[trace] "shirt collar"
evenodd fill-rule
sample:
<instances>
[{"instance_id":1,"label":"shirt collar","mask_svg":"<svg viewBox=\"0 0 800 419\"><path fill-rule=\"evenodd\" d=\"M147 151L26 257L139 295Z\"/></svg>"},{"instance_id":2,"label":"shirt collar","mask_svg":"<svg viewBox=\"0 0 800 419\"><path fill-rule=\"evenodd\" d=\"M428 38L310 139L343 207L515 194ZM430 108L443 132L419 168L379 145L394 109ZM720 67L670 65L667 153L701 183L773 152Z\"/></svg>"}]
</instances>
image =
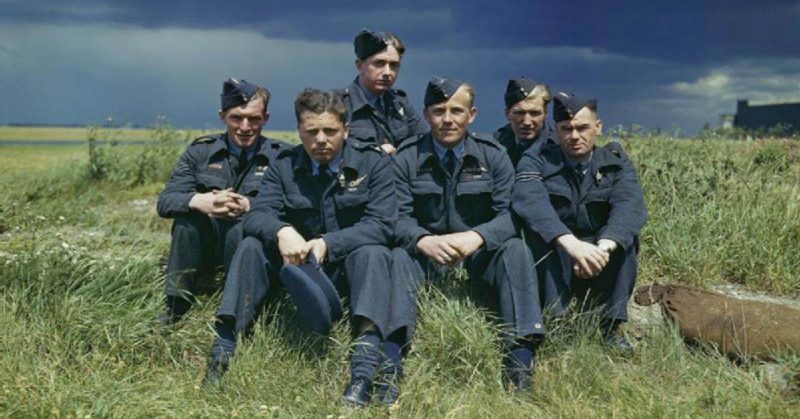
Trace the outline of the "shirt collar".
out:
<instances>
[{"instance_id":1,"label":"shirt collar","mask_svg":"<svg viewBox=\"0 0 800 419\"><path fill-rule=\"evenodd\" d=\"M227 145L229 154L234 156L238 158L241 154L242 148L234 143L234 142L226 138ZM260 138L258 138L255 144L247 148L247 158L250 159L256 152L260 147Z\"/></svg>"},{"instance_id":2,"label":"shirt collar","mask_svg":"<svg viewBox=\"0 0 800 419\"><path fill-rule=\"evenodd\" d=\"M576 169L576 167L579 163L576 161L565 154L564 155L564 160L568 166L574 170ZM591 163L593 154L593 150L587 159L580 163L582 167L584 173Z\"/></svg>"},{"instance_id":3,"label":"shirt collar","mask_svg":"<svg viewBox=\"0 0 800 419\"><path fill-rule=\"evenodd\" d=\"M339 172L342 160L342 150L340 150L334 158L334 159L327 164L329 170L331 174L335 174ZM310 158L311 163L312 175L318 175L319 171L320 163Z\"/></svg>"},{"instance_id":4,"label":"shirt collar","mask_svg":"<svg viewBox=\"0 0 800 419\"><path fill-rule=\"evenodd\" d=\"M376 96L365 87L361 84L360 77L358 77L356 85L361 89L364 98L366 103L370 104L374 109L379 109L378 103L383 97L383 95L379 96Z\"/></svg>"},{"instance_id":5,"label":"shirt collar","mask_svg":"<svg viewBox=\"0 0 800 419\"><path fill-rule=\"evenodd\" d=\"M434 151L440 161L443 161L446 153L449 149L443 145L438 142L438 141L434 139L432 140ZM465 146L465 139L458 143L458 144L451 148L455 155L456 159L460 160L464 154Z\"/></svg>"}]
</instances>

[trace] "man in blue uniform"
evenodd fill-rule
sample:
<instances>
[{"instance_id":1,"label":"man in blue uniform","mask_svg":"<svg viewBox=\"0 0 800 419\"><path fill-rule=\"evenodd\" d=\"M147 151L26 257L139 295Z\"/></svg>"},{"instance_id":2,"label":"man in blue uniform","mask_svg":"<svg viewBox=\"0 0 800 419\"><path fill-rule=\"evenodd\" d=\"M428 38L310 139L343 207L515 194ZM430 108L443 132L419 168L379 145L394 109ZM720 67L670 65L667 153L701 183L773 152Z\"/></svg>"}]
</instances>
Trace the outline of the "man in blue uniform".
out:
<instances>
[{"instance_id":1,"label":"man in blue uniform","mask_svg":"<svg viewBox=\"0 0 800 419\"><path fill-rule=\"evenodd\" d=\"M396 148L405 138L426 132L428 128L411 105L404 91L392 88L398 76L405 47L402 41L395 34L371 31L364 29L354 38L354 46L356 57L355 66L359 74L349 87L340 91L349 112L349 137L367 142L376 142L387 154L394 154Z\"/></svg>"},{"instance_id":2,"label":"man in blue uniform","mask_svg":"<svg viewBox=\"0 0 800 419\"><path fill-rule=\"evenodd\" d=\"M469 133L468 128L475 118L474 93L470 85L454 79L435 77L426 87L424 115L431 128L431 133L409 139L403 143L395 156L398 208L397 240L401 248L395 250L395 283L406 288L395 292L396 296L405 295L405 310L395 309L393 322L405 329L410 337L416 318L416 290L426 278L436 278L451 268L463 267L473 280L481 280L496 290L502 322L507 329L504 374L519 392L530 387L535 344L544 331L539 304L538 288L530 252L516 233L510 214L509 203L514 174L513 167L503 148L492 139Z\"/></svg>"},{"instance_id":3,"label":"man in blue uniform","mask_svg":"<svg viewBox=\"0 0 800 419\"><path fill-rule=\"evenodd\" d=\"M605 344L622 355L632 355L633 348L617 328L627 320L627 304L635 284L637 267L638 235L647 218L647 210L633 164L624 153L620 144L613 142L603 147L596 147L595 143L602 130L602 121L598 118L596 101L582 99L572 94L560 92L554 98L554 117L559 144L545 145L539 154L525 153L519 163L512 199L512 210L523 220L536 261L543 260L537 267L539 280L543 283L545 305L558 315L565 311L572 298L593 307L600 307L602 315L601 330Z\"/></svg>"},{"instance_id":4,"label":"man in blue uniform","mask_svg":"<svg viewBox=\"0 0 800 419\"><path fill-rule=\"evenodd\" d=\"M241 237L241 228L235 228L250 208L266 169L286 144L261 136L261 129L269 118L268 105L270 96L268 90L243 80L229 79L223 83L219 116L228 129L225 133L200 137L191 144L180 158L157 203L158 216L174 219L171 246L167 267L165 288L167 312L158 319L163 324L170 324L179 319L191 306L194 294L204 291L204 282L221 266L226 266Z\"/></svg>"},{"instance_id":5,"label":"man in blue uniform","mask_svg":"<svg viewBox=\"0 0 800 419\"><path fill-rule=\"evenodd\" d=\"M526 78L525 77L509 79L504 97L505 107L505 116L509 123L498 129L494 134L494 138L505 147L514 167L516 167L522 155L532 147L535 154L546 142L557 142L554 132L546 122L548 105L552 98L548 86Z\"/></svg>"},{"instance_id":6,"label":"man in blue uniform","mask_svg":"<svg viewBox=\"0 0 800 419\"><path fill-rule=\"evenodd\" d=\"M207 380L216 382L229 365L229 359L235 352L236 334L250 326L281 266L303 264L312 256L336 280L344 278L349 290L352 327L356 340L351 360L351 380L343 396L345 402L351 405L364 405L368 400L374 372L381 359L380 344L389 331L390 275L392 256L387 246L393 239L396 214L396 198L390 157L381 151L377 144L347 139L346 109L339 94L306 88L296 99L295 108L301 144L282 153L268 171L253 209L244 223L245 238L234 255L218 312L217 337L214 342Z\"/></svg>"}]
</instances>

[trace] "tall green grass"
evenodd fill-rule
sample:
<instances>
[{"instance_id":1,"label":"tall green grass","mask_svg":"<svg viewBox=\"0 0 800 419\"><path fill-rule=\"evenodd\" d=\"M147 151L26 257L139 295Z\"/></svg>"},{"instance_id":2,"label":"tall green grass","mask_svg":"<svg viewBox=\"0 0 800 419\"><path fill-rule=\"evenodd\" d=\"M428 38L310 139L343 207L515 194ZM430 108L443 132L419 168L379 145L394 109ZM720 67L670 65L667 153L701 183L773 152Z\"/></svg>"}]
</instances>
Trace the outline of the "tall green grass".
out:
<instances>
[{"instance_id":1,"label":"tall green grass","mask_svg":"<svg viewBox=\"0 0 800 419\"><path fill-rule=\"evenodd\" d=\"M155 216L154 199L186 141L167 132L157 156L145 148L99 145L93 162L108 162L100 177L87 153L32 174L22 172L1 177L6 198L0 202L0 415L11 417L158 417L211 416L322 417L391 415L405 417L791 417L800 414L797 395L773 384L756 364L735 365L710 350L687 348L669 326L637 329L636 356L627 362L609 356L602 350L591 315L547 322L550 334L540 353L533 392L520 398L510 395L500 378L501 345L498 326L483 290L460 277L423 291L417 339L408 360L401 402L390 410L378 407L352 412L337 401L348 376L346 359L350 338L346 321L339 322L329 338L309 334L285 294L273 297L250 337L244 340L223 385L201 389L218 295L205 296L185 320L170 328L156 327L153 320L161 309L162 264L168 248L170 223ZM794 297L798 290L800 239L798 204L800 164L789 147L779 142L680 141L650 138L626 140L625 148L636 161L651 215L642 235L640 282L679 282L706 286L728 282ZM798 359L784 358L779 365L796 374Z\"/></svg>"}]
</instances>

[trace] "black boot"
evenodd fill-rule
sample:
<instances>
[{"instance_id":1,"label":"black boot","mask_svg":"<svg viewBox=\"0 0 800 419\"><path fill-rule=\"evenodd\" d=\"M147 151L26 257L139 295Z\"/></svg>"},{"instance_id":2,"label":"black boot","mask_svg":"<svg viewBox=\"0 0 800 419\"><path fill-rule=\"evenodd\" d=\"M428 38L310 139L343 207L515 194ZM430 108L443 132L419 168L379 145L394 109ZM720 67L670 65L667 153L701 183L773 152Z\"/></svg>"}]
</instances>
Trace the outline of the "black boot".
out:
<instances>
[{"instance_id":1,"label":"black boot","mask_svg":"<svg viewBox=\"0 0 800 419\"><path fill-rule=\"evenodd\" d=\"M400 396L399 384L402 380L403 376L403 369L402 362L394 363L390 364L386 362L379 372L379 377L375 383L375 399L380 403L387 406L395 404Z\"/></svg>"},{"instance_id":2,"label":"black boot","mask_svg":"<svg viewBox=\"0 0 800 419\"><path fill-rule=\"evenodd\" d=\"M162 326L169 326L177 322L188 312L192 305L192 301L176 296L166 296L165 300L166 306L165 311L157 317L156 322Z\"/></svg>"},{"instance_id":3,"label":"black boot","mask_svg":"<svg viewBox=\"0 0 800 419\"><path fill-rule=\"evenodd\" d=\"M634 348L619 329L619 327L623 322L619 320L611 319L604 319L601 324L601 334L603 343L607 350L613 354L625 358L632 358L634 354Z\"/></svg>"},{"instance_id":4,"label":"black boot","mask_svg":"<svg viewBox=\"0 0 800 419\"><path fill-rule=\"evenodd\" d=\"M347 386L342 396L342 401L349 407L357 408L366 406L370 401L372 389L373 377L375 370L380 363L382 358L379 346L381 342L380 334L373 332L367 332L359 337L355 343L353 352L350 359L351 375L350 381Z\"/></svg>"},{"instance_id":5,"label":"black boot","mask_svg":"<svg viewBox=\"0 0 800 419\"><path fill-rule=\"evenodd\" d=\"M533 381L533 369L535 352L531 345L519 346L511 350L505 355L503 363L503 374L505 381L511 385L515 394L519 395L523 395L527 393L532 389Z\"/></svg>"},{"instance_id":6,"label":"black boot","mask_svg":"<svg viewBox=\"0 0 800 419\"><path fill-rule=\"evenodd\" d=\"M229 368L230 360L234 355L236 350L236 338L234 320L229 318L217 319L216 327L217 335L213 343L206 374L203 381L203 386L217 385Z\"/></svg>"}]
</instances>

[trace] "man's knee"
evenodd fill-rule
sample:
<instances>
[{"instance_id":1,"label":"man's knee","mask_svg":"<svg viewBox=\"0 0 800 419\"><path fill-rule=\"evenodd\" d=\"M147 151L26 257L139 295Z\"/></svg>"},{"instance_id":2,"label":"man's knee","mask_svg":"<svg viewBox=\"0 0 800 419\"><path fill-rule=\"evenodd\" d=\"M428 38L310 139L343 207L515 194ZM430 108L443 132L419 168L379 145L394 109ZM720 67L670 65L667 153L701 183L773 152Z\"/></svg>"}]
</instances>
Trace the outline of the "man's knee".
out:
<instances>
[{"instance_id":1,"label":"man's knee","mask_svg":"<svg viewBox=\"0 0 800 419\"><path fill-rule=\"evenodd\" d=\"M384 262L389 263L392 259L392 253L386 246L380 245L367 245L359 247L350 253L346 258L347 264L353 266L363 266L366 264L377 262Z\"/></svg>"},{"instance_id":2,"label":"man's knee","mask_svg":"<svg viewBox=\"0 0 800 419\"><path fill-rule=\"evenodd\" d=\"M500 249L505 259L509 260L530 261L530 252L524 241L521 238L513 237L503 243Z\"/></svg>"},{"instance_id":3,"label":"man's knee","mask_svg":"<svg viewBox=\"0 0 800 419\"><path fill-rule=\"evenodd\" d=\"M260 259L265 258L263 246L260 240L254 237L246 237L240 241L236 249L236 257L239 259L250 259L255 258Z\"/></svg>"}]
</instances>

